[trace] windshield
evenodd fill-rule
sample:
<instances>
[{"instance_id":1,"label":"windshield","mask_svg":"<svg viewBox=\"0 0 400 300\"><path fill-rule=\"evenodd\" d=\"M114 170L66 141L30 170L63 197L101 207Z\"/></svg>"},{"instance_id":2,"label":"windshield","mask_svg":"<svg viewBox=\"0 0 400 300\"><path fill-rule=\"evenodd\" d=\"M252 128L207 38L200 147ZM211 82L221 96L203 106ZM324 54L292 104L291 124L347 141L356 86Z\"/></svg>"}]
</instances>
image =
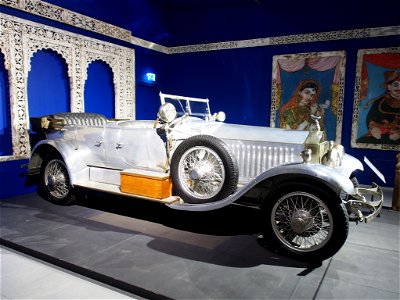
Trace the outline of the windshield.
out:
<instances>
[{"instance_id":1,"label":"windshield","mask_svg":"<svg viewBox=\"0 0 400 300\"><path fill-rule=\"evenodd\" d=\"M173 95L169 95L160 93L161 100L161 104L170 103L174 105L176 109L178 116L182 116L187 113L191 116L201 117L205 119L210 117L209 101L208 99L196 98L184 97Z\"/></svg>"}]
</instances>

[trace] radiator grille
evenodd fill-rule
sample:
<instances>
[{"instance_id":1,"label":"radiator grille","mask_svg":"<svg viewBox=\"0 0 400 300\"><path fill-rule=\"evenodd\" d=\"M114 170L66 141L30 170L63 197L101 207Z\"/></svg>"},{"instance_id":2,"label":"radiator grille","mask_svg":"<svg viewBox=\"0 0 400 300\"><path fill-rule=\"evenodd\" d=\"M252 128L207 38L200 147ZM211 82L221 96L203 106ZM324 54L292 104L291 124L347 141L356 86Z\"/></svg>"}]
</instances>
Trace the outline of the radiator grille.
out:
<instances>
[{"instance_id":1,"label":"radiator grille","mask_svg":"<svg viewBox=\"0 0 400 300\"><path fill-rule=\"evenodd\" d=\"M286 145L271 143L234 141L225 141L234 157L235 157L238 163L239 171L239 181L244 182L248 181L265 171L273 167L284 164L296 162L301 162L302 160L299 154L304 149L304 145Z\"/></svg>"}]
</instances>

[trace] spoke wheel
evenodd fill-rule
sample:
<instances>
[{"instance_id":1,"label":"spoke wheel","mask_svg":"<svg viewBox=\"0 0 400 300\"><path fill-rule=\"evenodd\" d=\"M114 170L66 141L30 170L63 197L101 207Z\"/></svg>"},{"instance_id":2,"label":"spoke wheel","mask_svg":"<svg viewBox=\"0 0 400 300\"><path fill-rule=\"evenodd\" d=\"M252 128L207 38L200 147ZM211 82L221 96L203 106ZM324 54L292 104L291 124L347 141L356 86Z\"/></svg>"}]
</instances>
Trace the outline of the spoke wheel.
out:
<instances>
[{"instance_id":1,"label":"spoke wheel","mask_svg":"<svg viewBox=\"0 0 400 300\"><path fill-rule=\"evenodd\" d=\"M326 205L318 198L311 194L302 192L294 192L286 195L279 199L273 207L271 218L271 225L278 239L290 249L295 251L304 252L314 251L323 247L326 243L331 238L334 225L332 219L332 215Z\"/></svg>"},{"instance_id":2,"label":"spoke wheel","mask_svg":"<svg viewBox=\"0 0 400 300\"><path fill-rule=\"evenodd\" d=\"M63 205L70 204L75 200L72 194L72 189L67 169L65 164L62 159L57 158L53 158L44 161L42 168L41 175L41 192L43 193L47 200L54 203Z\"/></svg>"},{"instance_id":3,"label":"spoke wheel","mask_svg":"<svg viewBox=\"0 0 400 300\"><path fill-rule=\"evenodd\" d=\"M187 150L182 156L179 162L179 180L182 184L182 186L186 191L189 194L200 199L207 199L215 196L221 191L225 178L225 172L222 160L216 152L209 148L199 146Z\"/></svg>"},{"instance_id":4,"label":"spoke wheel","mask_svg":"<svg viewBox=\"0 0 400 300\"><path fill-rule=\"evenodd\" d=\"M212 136L201 135L195 136L183 141L177 148L174 153L171 162L171 176L175 193L188 203L204 203L217 201L225 198L236 191L238 179L238 170L236 162L225 143Z\"/></svg>"},{"instance_id":5,"label":"spoke wheel","mask_svg":"<svg viewBox=\"0 0 400 300\"><path fill-rule=\"evenodd\" d=\"M264 223L265 227L263 232L264 238L268 244L276 250L297 259L311 261L321 261L335 254L343 246L348 234L348 216L347 211L338 196L332 191L328 189L324 190L313 185L302 183L285 183L277 187L265 200L264 208L265 215L269 220Z\"/></svg>"}]
</instances>

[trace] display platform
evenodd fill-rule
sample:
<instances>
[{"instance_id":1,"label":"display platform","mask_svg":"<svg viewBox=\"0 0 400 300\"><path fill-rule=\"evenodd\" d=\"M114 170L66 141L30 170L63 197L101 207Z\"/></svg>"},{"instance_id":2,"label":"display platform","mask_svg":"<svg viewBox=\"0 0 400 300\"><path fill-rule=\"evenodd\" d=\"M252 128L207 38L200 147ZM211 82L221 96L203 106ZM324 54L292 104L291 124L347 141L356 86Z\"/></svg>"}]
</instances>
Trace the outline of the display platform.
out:
<instances>
[{"instance_id":1,"label":"display platform","mask_svg":"<svg viewBox=\"0 0 400 300\"><path fill-rule=\"evenodd\" d=\"M292 260L268 251L259 237L259 224L255 223L261 211L239 206L230 206L217 211L205 212L174 211L163 204L101 194L93 194L71 206L59 206L48 203L35 193L1 200L0 204L1 214L1 243L5 245L81 274L106 283L146 299L222 299L339 299L399 299L399 212L383 209L381 217L368 224L351 225L349 237L343 248L332 258L319 265L313 265Z\"/></svg>"}]
</instances>

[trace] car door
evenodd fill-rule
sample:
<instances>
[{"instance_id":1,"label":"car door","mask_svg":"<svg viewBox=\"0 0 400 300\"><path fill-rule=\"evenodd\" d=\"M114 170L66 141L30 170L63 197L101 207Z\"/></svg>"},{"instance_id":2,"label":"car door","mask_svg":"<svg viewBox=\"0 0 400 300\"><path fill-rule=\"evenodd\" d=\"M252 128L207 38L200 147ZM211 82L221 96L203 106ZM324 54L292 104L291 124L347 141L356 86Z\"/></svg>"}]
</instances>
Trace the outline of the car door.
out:
<instances>
[{"instance_id":1,"label":"car door","mask_svg":"<svg viewBox=\"0 0 400 300\"><path fill-rule=\"evenodd\" d=\"M166 153L166 149L163 141L154 128L108 128L105 133L105 141L107 163L109 167L121 169L134 168L142 168L154 170L162 170L165 166L167 157Z\"/></svg>"},{"instance_id":2,"label":"car door","mask_svg":"<svg viewBox=\"0 0 400 300\"><path fill-rule=\"evenodd\" d=\"M75 134L75 146L82 150L86 158L87 165L94 166L105 166L106 160L106 150L104 144L104 126L76 126L74 134Z\"/></svg>"}]
</instances>

